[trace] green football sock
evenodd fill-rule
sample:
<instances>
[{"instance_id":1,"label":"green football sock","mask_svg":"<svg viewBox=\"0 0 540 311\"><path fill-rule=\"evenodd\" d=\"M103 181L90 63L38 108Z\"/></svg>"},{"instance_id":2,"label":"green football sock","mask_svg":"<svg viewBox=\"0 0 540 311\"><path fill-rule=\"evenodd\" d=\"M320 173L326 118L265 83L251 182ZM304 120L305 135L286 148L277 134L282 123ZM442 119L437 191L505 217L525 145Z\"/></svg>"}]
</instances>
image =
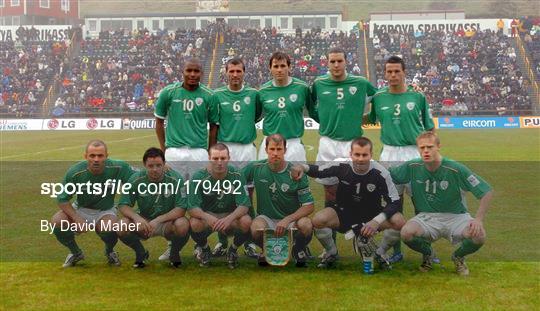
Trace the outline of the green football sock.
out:
<instances>
[{"instance_id":1,"label":"green football sock","mask_svg":"<svg viewBox=\"0 0 540 311\"><path fill-rule=\"evenodd\" d=\"M116 232L112 231L102 231L104 232L99 232L97 233L105 244L105 248L106 254L108 254L114 251L114 247L117 243L118 239Z\"/></svg>"},{"instance_id":2,"label":"green football sock","mask_svg":"<svg viewBox=\"0 0 540 311\"><path fill-rule=\"evenodd\" d=\"M175 261L179 261L180 259L179 254L181 250L189 240L189 234L184 235L186 236L172 236L170 240L171 242L171 247L170 260L174 262Z\"/></svg>"},{"instance_id":3,"label":"green football sock","mask_svg":"<svg viewBox=\"0 0 540 311\"><path fill-rule=\"evenodd\" d=\"M234 235L233 244L234 248L238 248L239 247L248 239L249 235L249 233L244 233L239 230L236 230Z\"/></svg>"},{"instance_id":4,"label":"green football sock","mask_svg":"<svg viewBox=\"0 0 540 311\"><path fill-rule=\"evenodd\" d=\"M248 236L246 240L244 242L244 247L248 247L250 245L248 244L254 243L252 239L251 234L249 231L247 234Z\"/></svg>"},{"instance_id":5,"label":"green football sock","mask_svg":"<svg viewBox=\"0 0 540 311\"><path fill-rule=\"evenodd\" d=\"M129 233L129 234L119 239L126 245L135 251L136 257L136 262L142 262L144 259L145 253L145 249L141 242L140 238L134 233Z\"/></svg>"},{"instance_id":6,"label":"green football sock","mask_svg":"<svg viewBox=\"0 0 540 311\"><path fill-rule=\"evenodd\" d=\"M209 234L210 236L211 231L207 230L205 230L201 232L191 232L191 236L197 245L198 246L203 247L207 246L208 243L207 238Z\"/></svg>"},{"instance_id":7,"label":"green football sock","mask_svg":"<svg viewBox=\"0 0 540 311\"><path fill-rule=\"evenodd\" d=\"M220 232L218 234L218 238L219 242L223 245L224 248L227 248L228 244L228 237L224 234Z\"/></svg>"},{"instance_id":8,"label":"green football sock","mask_svg":"<svg viewBox=\"0 0 540 311\"><path fill-rule=\"evenodd\" d=\"M454 256L459 257L463 257L467 255L471 254L477 251L484 245L482 244L476 244L470 239L464 239L461 244L459 248L454 252Z\"/></svg>"},{"instance_id":9,"label":"green football sock","mask_svg":"<svg viewBox=\"0 0 540 311\"><path fill-rule=\"evenodd\" d=\"M404 243L412 249L423 254L427 256L431 255L432 251L431 245L425 238L419 237L414 237L412 240L408 241L404 241Z\"/></svg>"},{"instance_id":10,"label":"green football sock","mask_svg":"<svg viewBox=\"0 0 540 311\"><path fill-rule=\"evenodd\" d=\"M393 254L398 254L402 253L401 245L401 241L397 241L393 246Z\"/></svg>"},{"instance_id":11,"label":"green football sock","mask_svg":"<svg viewBox=\"0 0 540 311\"><path fill-rule=\"evenodd\" d=\"M70 230L64 231L63 231L59 228L54 228L53 232L57 239L60 243L68 248L72 254L78 254L82 252L80 248L78 246L75 240L75 236L74 232Z\"/></svg>"}]
</instances>

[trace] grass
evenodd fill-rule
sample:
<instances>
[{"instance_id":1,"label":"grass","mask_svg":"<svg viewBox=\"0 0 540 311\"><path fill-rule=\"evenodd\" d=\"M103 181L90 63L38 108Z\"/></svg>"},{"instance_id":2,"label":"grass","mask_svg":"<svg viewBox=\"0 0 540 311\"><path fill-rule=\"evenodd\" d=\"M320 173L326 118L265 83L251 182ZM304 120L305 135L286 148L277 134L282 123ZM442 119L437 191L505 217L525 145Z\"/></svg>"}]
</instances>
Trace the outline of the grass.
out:
<instances>
[{"instance_id":1,"label":"grass","mask_svg":"<svg viewBox=\"0 0 540 311\"><path fill-rule=\"evenodd\" d=\"M102 138L108 143L111 157L133 161L137 166L145 149L157 143L153 131L130 131L0 132L0 309L118 309L139 308L166 309L177 306L189 309L358 309L362 308L421 309L531 309L538 306L540 283L540 213L538 209L540 182L537 176L540 168L540 141L539 130L440 130L444 155L465 163L491 183L497 193L485 222L488 238L486 245L468 260L472 276L462 279L453 273L453 265L449 259L452 249L447 241L439 241L435 245L444 265L427 274L416 272L421 257L404 247L406 261L395 266L393 271L367 276L362 274L358 258L354 257L349 242L338 236L338 245L343 258L336 270L318 271L312 262L309 268L299 270L294 267L259 269L251 259L242 258L239 269L229 272L223 259L214 260L210 269L200 269L191 256L192 242L181 252L186 265L175 271L155 259L167 245L161 238L144 242L151 254L150 266L142 272L130 269L133 253L121 243L116 246L125 265L118 268L106 267L101 242L95 234L87 233L76 238L88 257L83 265L70 269L59 268L67 252L51 235L39 231L40 219L48 219L57 209L53 200L39 193L40 182L58 182L69 166L82 158L84 145L90 138ZM315 160L318 134L308 130L304 137L309 160ZM375 156L380 154L379 131L369 130L365 134L376 142ZM311 182L318 210L323 200L322 188ZM476 212L477 201L469 195L469 203L472 213ZM310 246L317 255L322 249L315 240ZM412 210L407 199L406 211Z\"/></svg>"}]
</instances>

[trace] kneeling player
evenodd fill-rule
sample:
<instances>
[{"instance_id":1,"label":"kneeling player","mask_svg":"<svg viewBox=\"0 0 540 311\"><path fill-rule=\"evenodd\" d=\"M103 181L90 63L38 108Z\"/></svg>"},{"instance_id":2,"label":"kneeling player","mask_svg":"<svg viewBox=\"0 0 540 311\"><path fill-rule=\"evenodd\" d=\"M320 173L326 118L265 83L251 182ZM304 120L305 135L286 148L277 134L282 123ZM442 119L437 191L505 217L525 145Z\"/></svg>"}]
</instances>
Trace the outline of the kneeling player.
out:
<instances>
[{"instance_id":1,"label":"kneeling player","mask_svg":"<svg viewBox=\"0 0 540 311\"><path fill-rule=\"evenodd\" d=\"M119 266L120 262L118 255L113 249L118 240L117 234L113 230L113 224L117 224L116 209L114 205L115 191L108 191L109 187L121 183L127 182L132 172L131 167L123 161L108 159L107 147L102 140L92 140L87 144L84 156L86 160L73 165L67 172L63 180L64 190L68 185L78 187L83 185L84 193L77 193L76 202L70 203L73 193L64 192L58 195L57 200L60 210L53 216L51 221L54 225L54 233L59 242L71 251L64 262L63 267L69 267L84 259L83 253L75 241L75 233L81 233L95 227L96 232L105 243L105 254L109 264ZM62 228L65 223L69 224L69 228ZM99 189L102 191L92 191Z\"/></svg>"},{"instance_id":2,"label":"kneeling player","mask_svg":"<svg viewBox=\"0 0 540 311\"><path fill-rule=\"evenodd\" d=\"M121 241L134 250L136 257L133 268L145 268L145 261L149 255L139 240L157 236L165 237L171 243L170 266L177 267L181 265L180 251L189 239L189 222L185 216L187 201L182 176L172 169L166 170L164 153L159 148L148 148L143 157L143 162L145 169L132 175L129 181L131 189L129 194L124 194L119 203L119 208L124 217L122 224L123 231L118 232ZM138 209L136 213L132 208L137 202ZM125 228L136 228L130 232Z\"/></svg>"},{"instance_id":3,"label":"kneeling player","mask_svg":"<svg viewBox=\"0 0 540 311\"><path fill-rule=\"evenodd\" d=\"M440 140L433 132L425 132L418 136L416 142L422 159L411 160L400 166L390 170L393 180L398 184L410 183L415 207L417 215L406 223L401 232L402 239L410 248L423 254L423 262L420 267L420 271L428 271L432 269L432 260L433 252L429 243L443 237L455 244L461 242L460 246L452 255L458 275L468 275L469 271L464 259L466 255L476 252L484 243L486 236L483 224L483 220L492 197L492 190L490 185L464 165L443 157L439 152L440 148ZM471 217L467 210L464 194L465 191L470 191L481 201L475 218Z\"/></svg>"},{"instance_id":4,"label":"kneeling player","mask_svg":"<svg viewBox=\"0 0 540 311\"><path fill-rule=\"evenodd\" d=\"M214 231L230 235L234 234L234 240L227 252L227 260L230 268L236 268L238 259L237 248L242 245L249 235L249 231L251 223L251 217L247 214L251 205L244 177L233 167L228 165L229 159L229 151L226 145L218 143L209 148L209 163L207 168L197 171L190 181L188 200L192 236L199 249L196 253L201 266L209 266L211 252L206 238Z\"/></svg>"},{"instance_id":5,"label":"kneeling player","mask_svg":"<svg viewBox=\"0 0 540 311\"><path fill-rule=\"evenodd\" d=\"M265 138L267 159L250 163L243 169L246 180L254 183L257 200L257 215L251 226L251 233L254 241L263 249L263 230L268 228L274 229L277 236L283 235L287 229L294 228L299 229L295 234L292 253L298 267L305 267L307 258L306 247L311 239L312 231L312 223L308 217L314 210L313 198L309 186L308 180L305 176L298 182L292 179L290 172L293 165L285 160L286 141L281 134L273 134ZM263 256L259 256L259 265L263 266L268 264Z\"/></svg>"},{"instance_id":6,"label":"kneeling player","mask_svg":"<svg viewBox=\"0 0 540 311\"><path fill-rule=\"evenodd\" d=\"M379 231L390 229L400 230L405 222L403 215L398 212L400 199L395 186L391 179L388 171L381 165L372 159L372 142L363 136L352 141L350 153L350 161L334 165L321 166L313 165L298 165L294 167L293 176L299 176L304 172L311 177L322 178L337 177L338 183L335 207L327 207L315 214L313 221L316 236L325 249L325 254L318 266L322 268L332 266L337 258L337 249L332 236L332 228L343 234L352 229L355 234L369 238L374 236ZM388 268L388 261L381 256L385 254L377 254L378 262Z\"/></svg>"}]
</instances>

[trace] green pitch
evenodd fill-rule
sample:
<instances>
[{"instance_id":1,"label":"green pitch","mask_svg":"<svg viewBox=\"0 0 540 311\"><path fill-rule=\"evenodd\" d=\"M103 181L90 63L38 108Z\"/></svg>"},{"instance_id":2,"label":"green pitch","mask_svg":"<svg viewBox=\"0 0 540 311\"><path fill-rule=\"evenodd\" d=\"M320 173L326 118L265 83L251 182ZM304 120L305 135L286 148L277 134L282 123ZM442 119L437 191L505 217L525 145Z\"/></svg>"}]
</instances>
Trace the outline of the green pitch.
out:
<instances>
[{"instance_id":1,"label":"green pitch","mask_svg":"<svg viewBox=\"0 0 540 311\"><path fill-rule=\"evenodd\" d=\"M167 246L164 240L152 239L144 243L151 253L150 265L142 271L135 271L131 268L133 253L120 242L117 246L124 266L116 268L106 266L101 241L93 232L77 237L87 259L79 266L62 270L61 265L68 251L51 235L40 231L40 220L49 219L57 209L53 199L40 194L40 183L45 182L59 182L70 164L81 159L85 143L91 138L100 138L108 142L110 157L128 160L140 167L143 151L158 144L153 131L43 132L0 133L0 282L0 309L107 309L148 308L168 309L172 306L193 309L313 309L531 309L539 305L540 263L540 212L538 208L540 183L540 130L468 130L440 131L444 155L465 163L485 178L495 188L495 196L485 222L488 238L485 247L468 259L471 275L467 278L458 277L450 260L451 246L444 240L434 245L443 264L425 275L417 271L421 258L403 245L406 261L395 266L393 271L367 276L362 274L359 259L354 256L350 242L338 236L338 246L342 259L335 270L319 271L312 262L308 269L284 268L258 268L254 260L241 258L239 269L230 272L224 259L213 259L211 268L200 269L192 257L193 243L189 243L182 252L184 266L175 271L156 259ZM315 159L318 140L316 132L307 131L304 140L310 161ZM319 185L312 181L317 209L322 208L323 192ZM376 144L375 159L380 151L379 132L371 130L365 132ZM469 207L474 215L478 205L472 196L468 196ZM310 245L314 254L319 254L322 248L315 239ZM410 216L410 202L406 199L406 216Z\"/></svg>"}]
</instances>

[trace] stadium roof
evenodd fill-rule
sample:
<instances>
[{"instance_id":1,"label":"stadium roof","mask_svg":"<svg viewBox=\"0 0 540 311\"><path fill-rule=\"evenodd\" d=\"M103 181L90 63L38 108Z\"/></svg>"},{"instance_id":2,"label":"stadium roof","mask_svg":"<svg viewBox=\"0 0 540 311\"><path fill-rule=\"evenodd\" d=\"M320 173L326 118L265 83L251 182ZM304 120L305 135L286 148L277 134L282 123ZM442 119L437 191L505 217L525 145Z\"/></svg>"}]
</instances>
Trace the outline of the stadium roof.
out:
<instances>
[{"instance_id":1,"label":"stadium roof","mask_svg":"<svg viewBox=\"0 0 540 311\"><path fill-rule=\"evenodd\" d=\"M153 13L143 13L139 14L135 13L131 14L93 14L85 15L84 18L125 18L148 17L212 17L245 16L281 16L304 15L342 15L342 11L309 11L293 12L286 14L279 12L256 12L205 12L183 13L169 13L165 14Z\"/></svg>"}]
</instances>

